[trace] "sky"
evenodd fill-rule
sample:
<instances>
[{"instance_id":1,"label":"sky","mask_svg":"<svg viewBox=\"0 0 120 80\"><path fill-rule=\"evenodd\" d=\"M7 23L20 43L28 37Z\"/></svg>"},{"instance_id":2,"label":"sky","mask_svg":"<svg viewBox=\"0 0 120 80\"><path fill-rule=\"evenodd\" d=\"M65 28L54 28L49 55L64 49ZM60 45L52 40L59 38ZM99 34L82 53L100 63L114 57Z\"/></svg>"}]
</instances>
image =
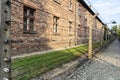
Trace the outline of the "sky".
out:
<instances>
[{"instance_id":1,"label":"sky","mask_svg":"<svg viewBox=\"0 0 120 80\"><path fill-rule=\"evenodd\" d=\"M117 23L117 25L120 24L120 0L89 0L87 1L91 1L90 2L95 9L97 10L104 21L104 23L108 23L112 21L113 20L115 20ZM110 26L113 24L109 25Z\"/></svg>"}]
</instances>

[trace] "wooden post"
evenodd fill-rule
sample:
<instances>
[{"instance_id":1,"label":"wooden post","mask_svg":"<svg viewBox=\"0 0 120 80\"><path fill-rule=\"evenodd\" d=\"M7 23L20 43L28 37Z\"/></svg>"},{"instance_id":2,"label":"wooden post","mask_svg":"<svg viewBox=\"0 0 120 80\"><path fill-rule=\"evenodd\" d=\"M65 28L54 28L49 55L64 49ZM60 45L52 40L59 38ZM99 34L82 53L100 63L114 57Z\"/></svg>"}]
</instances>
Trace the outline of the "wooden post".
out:
<instances>
[{"instance_id":1,"label":"wooden post","mask_svg":"<svg viewBox=\"0 0 120 80\"><path fill-rule=\"evenodd\" d=\"M10 12L11 14L10 10L11 6L10 0L0 0L0 80L10 80L11 78L11 66L10 68L11 62L11 55L10 57L11 51L11 47L10 49L11 41L10 37L11 31L11 23L10 25L11 21L10 14L11 16Z\"/></svg>"},{"instance_id":2,"label":"wooden post","mask_svg":"<svg viewBox=\"0 0 120 80\"><path fill-rule=\"evenodd\" d=\"M103 46L103 30L105 26L104 24L101 29L100 35L101 33L100 39L100 43L102 49Z\"/></svg>"},{"instance_id":3,"label":"wooden post","mask_svg":"<svg viewBox=\"0 0 120 80\"><path fill-rule=\"evenodd\" d=\"M92 27L93 25L89 27L89 43L87 44L89 44L88 57L90 60L92 57Z\"/></svg>"},{"instance_id":4,"label":"wooden post","mask_svg":"<svg viewBox=\"0 0 120 80\"><path fill-rule=\"evenodd\" d=\"M92 28L94 25L95 17L100 14L97 14L99 13L96 14L92 17L91 17L93 21L92 20L93 24L89 27L89 39L88 48L89 46L88 53L88 58L91 59L93 54L93 51L92 44L93 46L92 42L93 44L92 35L93 37L92 32Z\"/></svg>"}]
</instances>

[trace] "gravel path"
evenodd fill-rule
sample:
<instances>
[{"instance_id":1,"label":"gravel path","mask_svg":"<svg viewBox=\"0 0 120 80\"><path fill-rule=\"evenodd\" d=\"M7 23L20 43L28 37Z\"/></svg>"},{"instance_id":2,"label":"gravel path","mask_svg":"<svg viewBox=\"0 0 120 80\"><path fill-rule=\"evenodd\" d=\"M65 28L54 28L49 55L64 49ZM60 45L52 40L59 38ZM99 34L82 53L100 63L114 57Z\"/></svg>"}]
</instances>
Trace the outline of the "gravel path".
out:
<instances>
[{"instance_id":1,"label":"gravel path","mask_svg":"<svg viewBox=\"0 0 120 80\"><path fill-rule=\"evenodd\" d=\"M79 68L74 72L73 73L73 74L66 78L68 79L65 80L120 80L120 42L117 40L116 40L113 42L106 48L97 55L96 54L95 58L89 61L81 67Z\"/></svg>"}]
</instances>

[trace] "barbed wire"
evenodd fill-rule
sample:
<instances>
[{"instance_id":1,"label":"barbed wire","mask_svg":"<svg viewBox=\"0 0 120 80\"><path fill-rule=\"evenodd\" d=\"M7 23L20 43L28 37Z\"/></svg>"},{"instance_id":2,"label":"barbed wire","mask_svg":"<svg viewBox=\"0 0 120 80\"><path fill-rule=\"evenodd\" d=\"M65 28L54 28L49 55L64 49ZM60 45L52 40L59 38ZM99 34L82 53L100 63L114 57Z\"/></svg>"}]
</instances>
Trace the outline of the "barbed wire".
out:
<instances>
[{"instance_id":1,"label":"barbed wire","mask_svg":"<svg viewBox=\"0 0 120 80\"><path fill-rule=\"evenodd\" d=\"M61 31L62 30L67 32L68 34L68 26L57 25L59 26L59 31ZM54 16L54 14L49 12L42 9L43 10L40 9L36 9L42 12L48 13L50 15L53 15L51 16L47 16L53 18L51 17ZM44 21L39 21L39 23L45 23L46 25L50 25L52 23L48 23ZM16 5L15 3L11 2L11 4L17 7L22 7L20 5ZM12 20L12 22L23 24L22 22L17 22L19 21ZM73 27L71 31L71 33L76 32L75 28ZM65 18L61 17L60 18L69 22L69 20ZM53 27L49 27L49 30L50 28L53 33ZM15 1L19 2L24 5L23 3L17 0ZM75 22L71 22L74 24L75 24ZM61 29L64 27L66 29ZM14 16L13 15L13 17L14 17ZM60 29L60 27L61 27L61 28ZM74 34L73 33L73 35L74 35Z\"/></svg>"},{"instance_id":2,"label":"barbed wire","mask_svg":"<svg viewBox=\"0 0 120 80\"><path fill-rule=\"evenodd\" d=\"M98 11L94 6L93 7L91 1L89 0L83 0L88 4L86 5L91 5L92 6L91 8L95 14L100 13ZM98 17L99 19L100 17L100 19L104 24L105 22L101 15L99 14Z\"/></svg>"},{"instance_id":3,"label":"barbed wire","mask_svg":"<svg viewBox=\"0 0 120 80\"><path fill-rule=\"evenodd\" d=\"M37 62L35 63L34 61L26 64L25 65L22 65L15 67L12 68L12 79L14 80L14 79L18 80L16 79L20 80L18 79L22 76L24 76L24 74L28 74L28 76L31 76L32 75L32 71L35 71L41 69L39 68L43 66L41 64L39 67L35 64L38 64L36 63L42 61L41 59L39 59L35 61ZM64 39L62 38L67 36L65 35L62 35L62 36L61 40L54 41L54 43L49 43L52 44L57 44L61 42L62 43L67 42L68 43L72 42L70 43L74 42L74 41L73 35L75 37L76 34L74 33L77 32L75 28L76 27L72 27L71 34L72 32L72 36L68 36L69 35L68 30L69 24L68 26L63 26L59 24L58 23L59 28L58 32L65 31L65 33L62 32L62 34L67 34L67 35L69 38L68 39ZM42 12L47 13L49 15L53 15L51 16L46 16L51 18L53 18L51 17L56 15L52 13L47 11L48 10L45 10L37 8L37 10L41 11ZM18 21L14 19L13 18L12 23L18 24L17 28L18 27L20 27L23 22L22 21ZM86 30L86 32L84 31L84 29L80 32L84 32L85 32L86 33L81 36L81 41L83 37L84 38L83 40L84 42L84 39L89 39L88 38L88 37L89 36L85 37L84 35L86 35L87 34L88 35L88 30L87 32ZM28 70L30 69L24 71L24 67L26 70L26 66L27 64L27 67L34 65L37 66L32 70ZM17 4L16 4L13 2L11 2L12 6L18 7L18 8L22 6ZM46 23L44 24L49 25L52 24L45 21L39 21L39 23ZM70 20L66 18L62 17L59 17L65 21L69 22ZM52 33L53 31L53 27L49 27L49 28L51 31ZM97 31L98 32L98 36L100 32L96 30L96 32L93 32L95 36ZM14 0L16 1L24 5L23 3L18 0ZM43 60L45 62L49 61L49 57L47 60ZM72 23L75 24L77 23L73 20ZM51 66L54 61L50 63L49 62L49 66L50 64ZM73 38L73 40L69 41L70 37L71 38ZM58 56L56 57L61 57L62 55L62 54ZM45 33L48 35L51 35L47 33ZM56 7L54 5L51 6ZM14 18L14 14L12 17ZM53 58L57 58L55 57L57 56L53 57ZM48 28L47 26L46 30ZM97 35L96 38L98 37ZM64 27L64 29L62 28Z\"/></svg>"}]
</instances>

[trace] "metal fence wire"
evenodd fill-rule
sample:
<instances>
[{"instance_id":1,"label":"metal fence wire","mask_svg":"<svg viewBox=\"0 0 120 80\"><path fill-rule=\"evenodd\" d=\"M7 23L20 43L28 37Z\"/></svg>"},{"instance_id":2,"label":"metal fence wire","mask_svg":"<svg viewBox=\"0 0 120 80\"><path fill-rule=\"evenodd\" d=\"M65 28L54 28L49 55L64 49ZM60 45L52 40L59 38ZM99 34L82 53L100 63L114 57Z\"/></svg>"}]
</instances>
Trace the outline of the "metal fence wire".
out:
<instances>
[{"instance_id":1,"label":"metal fence wire","mask_svg":"<svg viewBox=\"0 0 120 80\"><path fill-rule=\"evenodd\" d=\"M0 66L3 70L1 70L2 72L0 75L4 77L0 77L0 80L9 80L9 78L13 80L29 80L38 76L52 69L65 63L78 57L80 55L75 55L71 52L82 53L86 53L88 48L87 45L81 47L73 48L70 50L68 49L60 51L49 52L46 54L41 54L43 55L38 54L36 55L19 58L13 59L14 56L21 56L25 54L27 55L28 54L32 52L51 50L55 48L60 48L57 46L61 46L66 45L70 47L75 46L76 42L76 32L79 32L79 37L81 37L79 44L86 43L88 43L88 30L89 30L88 26L84 26L88 23L85 22L86 21L85 16L81 16L81 20L83 23L80 25L84 27L83 28L76 30L75 26L76 24L75 20L72 21L65 17L61 16L58 19L69 23L67 24L57 24L57 16L53 13L51 13L44 8L44 7L48 2L51 6L56 7L55 5L52 5L52 3L46 0L42 1L45 3L41 3L41 0L29 0L32 1L38 5L38 7L32 9L29 4L26 4L22 3L26 0L0 0L0 6L1 4L0 12L2 16L0 16L1 25L0 28L0 41L3 42L4 40L4 43L0 43L1 46L0 49L1 54L0 59L2 60ZM92 34L94 35L94 41L97 42L99 41L100 29L97 29L97 27L95 27ZM12 57L11 67L9 60ZM55 26L59 26L59 28L57 31ZM9 70L8 72L4 71L2 71L7 69ZM9 45L9 41L10 39L11 43ZM84 15L84 12L80 14ZM33 15L37 15L37 18L36 16L34 17ZM50 45L54 45L51 48ZM55 32L60 32L56 34ZM11 28L10 25L10 21L11 23ZM64 7L63 10L65 10ZM52 19L51 21L49 20ZM35 29L36 31L33 30ZM86 34L81 34L84 33Z\"/></svg>"}]
</instances>

